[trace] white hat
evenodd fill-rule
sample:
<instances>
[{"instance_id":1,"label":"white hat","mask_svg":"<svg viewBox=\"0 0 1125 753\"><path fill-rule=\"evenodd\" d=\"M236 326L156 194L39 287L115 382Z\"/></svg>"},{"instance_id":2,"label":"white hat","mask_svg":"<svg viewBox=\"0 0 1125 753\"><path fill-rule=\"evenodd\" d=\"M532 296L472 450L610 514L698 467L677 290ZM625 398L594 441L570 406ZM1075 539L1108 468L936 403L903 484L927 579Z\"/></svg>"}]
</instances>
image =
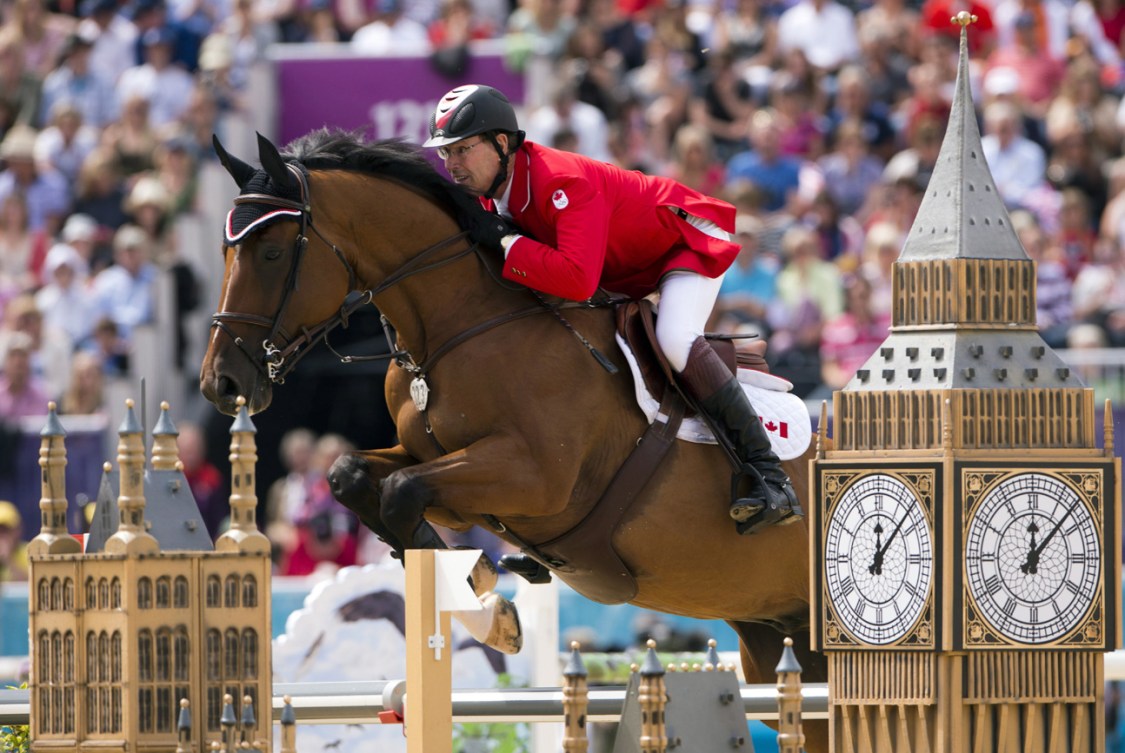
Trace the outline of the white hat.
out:
<instances>
[{"instance_id":1,"label":"white hat","mask_svg":"<svg viewBox=\"0 0 1125 753\"><path fill-rule=\"evenodd\" d=\"M98 224L93 218L85 214L78 213L70 215L63 227L59 237L63 242L69 244L78 241L91 241L96 238L98 230Z\"/></svg>"},{"instance_id":2,"label":"white hat","mask_svg":"<svg viewBox=\"0 0 1125 753\"><path fill-rule=\"evenodd\" d=\"M34 159L34 153L37 136L37 131L33 128L26 126L18 125L11 128L0 143L0 159L22 158L29 160Z\"/></svg>"},{"instance_id":3,"label":"white hat","mask_svg":"<svg viewBox=\"0 0 1125 753\"><path fill-rule=\"evenodd\" d=\"M44 259L44 271L47 276L53 275L58 268L64 266L71 268L77 276L84 277L87 272L87 264L77 250L65 243L56 243L50 250Z\"/></svg>"},{"instance_id":4,"label":"white hat","mask_svg":"<svg viewBox=\"0 0 1125 753\"><path fill-rule=\"evenodd\" d=\"M1020 80L1018 72L1011 67L997 67L987 73L984 80L984 91L991 96L999 96L1015 94L1019 89Z\"/></svg>"}]
</instances>

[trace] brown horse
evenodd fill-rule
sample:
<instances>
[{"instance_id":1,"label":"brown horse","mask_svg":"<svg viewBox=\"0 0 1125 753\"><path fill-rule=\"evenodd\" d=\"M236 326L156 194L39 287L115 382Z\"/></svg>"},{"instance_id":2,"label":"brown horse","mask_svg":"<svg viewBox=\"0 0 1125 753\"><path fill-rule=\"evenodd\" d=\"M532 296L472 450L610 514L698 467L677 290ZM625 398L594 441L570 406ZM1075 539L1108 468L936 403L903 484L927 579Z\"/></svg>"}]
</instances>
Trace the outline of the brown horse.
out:
<instances>
[{"instance_id":1,"label":"brown horse","mask_svg":"<svg viewBox=\"0 0 1125 753\"><path fill-rule=\"evenodd\" d=\"M366 144L351 135L319 131L291 144L284 156L260 137L260 171L216 149L243 191L228 223L222 296L201 374L202 393L224 412L233 413L237 396L246 396L253 412L269 406L272 386L307 348L357 306L372 300L393 327L400 356L386 375L385 395L401 444L344 457L332 470L333 491L367 525L395 548L442 545L428 522L462 531L476 524L513 543L547 541L571 529L587 514L646 428L628 372L613 339L614 323L607 309L567 308L566 320L621 369L612 377L525 288L504 283L499 275L500 256L466 242L457 218L480 209L474 200L440 176L415 148L392 142ZM807 682L826 679L824 658L808 651L809 557L805 522L739 537L728 513L731 468L716 447L677 442L611 537L618 553L637 580L633 604L663 612L729 621L741 638L743 664L748 682L774 682L784 634L794 635ZM808 455L786 465L799 495L808 502ZM430 390L423 411L411 396L411 383L420 372ZM806 727L810 750L823 749L826 726Z\"/></svg>"}]
</instances>

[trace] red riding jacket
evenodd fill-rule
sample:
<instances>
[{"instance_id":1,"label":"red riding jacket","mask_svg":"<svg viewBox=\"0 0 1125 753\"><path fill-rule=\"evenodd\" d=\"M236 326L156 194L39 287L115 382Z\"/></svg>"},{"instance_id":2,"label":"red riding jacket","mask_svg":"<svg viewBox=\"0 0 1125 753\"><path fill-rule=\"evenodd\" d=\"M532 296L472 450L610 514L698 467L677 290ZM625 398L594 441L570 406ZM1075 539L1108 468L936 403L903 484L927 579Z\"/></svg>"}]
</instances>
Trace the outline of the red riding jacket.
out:
<instances>
[{"instance_id":1,"label":"red riding jacket","mask_svg":"<svg viewBox=\"0 0 1125 753\"><path fill-rule=\"evenodd\" d=\"M504 277L548 294L574 300L588 299L598 287L639 298L656 290L662 277L673 270L689 270L714 279L728 269L740 249L738 244L709 236L682 219L684 213L709 220L728 232L734 232L735 209L731 204L705 196L668 178L650 176L526 141L509 161L512 180L508 200L515 224L527 234L510 246L503 273ZM494 211L493 201L481 199L487 209Z\"/></svg>"}]
</instances>

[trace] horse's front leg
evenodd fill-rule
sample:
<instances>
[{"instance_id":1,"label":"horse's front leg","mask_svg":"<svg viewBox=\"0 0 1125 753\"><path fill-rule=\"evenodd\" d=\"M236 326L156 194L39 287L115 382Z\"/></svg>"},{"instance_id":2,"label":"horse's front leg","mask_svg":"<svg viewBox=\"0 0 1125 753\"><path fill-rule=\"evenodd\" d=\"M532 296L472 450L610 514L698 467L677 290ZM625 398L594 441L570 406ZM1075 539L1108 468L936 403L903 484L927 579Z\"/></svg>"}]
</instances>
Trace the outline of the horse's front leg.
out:
<instances>
[{"instance_id":1,"label":"horse's front leg","mask_svg":"<svg viewBox=\"0 0 1125 753\"><path fill-rule=\"evenodd\" d=\"M335 461L328 474L328 479L332 493L337 500L356 514L360 521L393 549L397 558L401 559L406 546L382 520L380 485L390 474L419 462L400 445L389 449L352 452L343 455Z\"/></svg>"}]
</instances>

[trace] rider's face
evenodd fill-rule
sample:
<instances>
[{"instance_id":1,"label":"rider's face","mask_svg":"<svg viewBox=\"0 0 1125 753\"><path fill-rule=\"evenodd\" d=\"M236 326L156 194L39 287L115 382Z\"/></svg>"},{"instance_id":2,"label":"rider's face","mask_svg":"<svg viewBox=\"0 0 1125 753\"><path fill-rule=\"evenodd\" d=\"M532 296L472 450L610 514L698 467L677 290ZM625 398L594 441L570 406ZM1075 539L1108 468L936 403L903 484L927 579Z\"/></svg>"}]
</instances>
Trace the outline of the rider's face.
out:
<instances>
[{"instance_id":1,"label":"rider's face","mask_svg":"<svg viewBox=\"0 0 1125 753\"><path fill-rule=\"evenodd\" d=\"M475 195L483 195L490 187L500 169L500 159L496 150L489 141L480 136L474 136L451 144L444 149L444 164L452 179ZM507 136L502 133L496 137L502 149L507 150Z\"/></svg>"}]
</instances>

